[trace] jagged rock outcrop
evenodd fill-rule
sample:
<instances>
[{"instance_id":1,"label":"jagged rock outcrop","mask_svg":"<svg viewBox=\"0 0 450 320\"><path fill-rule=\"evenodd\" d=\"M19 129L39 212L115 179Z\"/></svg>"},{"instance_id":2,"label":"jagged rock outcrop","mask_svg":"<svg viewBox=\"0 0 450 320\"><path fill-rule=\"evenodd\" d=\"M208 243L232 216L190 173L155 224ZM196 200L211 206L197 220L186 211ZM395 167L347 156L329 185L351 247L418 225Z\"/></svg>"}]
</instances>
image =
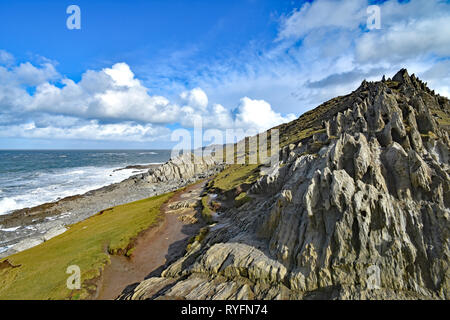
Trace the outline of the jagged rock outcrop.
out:
<instances>
[{"instance_id":1,"label":"jagged rock outcrop","mask_svg":"<svg viewBox=\"0 0 450 320\"><path fill-rule=\"evenodd\" d=\"M29 227L22 229L20 234L0 231L0 243L4 246L10 247L5 251L0 253L0 258L28 249L43 242L65 230L63 226L79 222L107 208L173 191L216 174L223 170L224 164L218 162L211 156L200 157L187 153L175 157L155 169L151 169L147 172L135 175L121 182L95 190L90 191L83 195L68 197L52 203L48 203L32 208L21 209L7 215L0 216L0 228L11 228L23 226Z\"/></svg>"},{"instance_id":2,"label":"jagged rock outcrop","mask_svg":"<svg viewBox=\"0 0 450 320\"><path fill-rule=\"evenodd\" d=\"M286 146L280 153L280 163L273 167L246 192L254 200L236 208L230 208L221 213L219 222L211 227L207 236L200 242L195 242L183 257L166 268L159 277L150 278L122 294L121 299L412 299L450 299L450 197L449 134L445 122L440 123L434 114L450 118L449 102L446 98L436 95L422 82L403 69L390 80L379 82L365 82L343 102L354 101L353 105L336 105L334 114L330 110L323 124L323 130L308 138Z\"/></svg>"},{"instance_id":3,"label":"jagged rock outcrop","mask_svg":"<svg viewBox=\"0 0 450 320\"><path fill-rule=\"evenodd\" d=\"M145 176L145 182L154 183L178 180L188 180L198 175L206 177L212 171L216 172L221 165L211 156L204 156L204 157L189 153L185 153L176 157L175 157L169 161L153 170L150 170Z\"/></svg>"}]
</instances>

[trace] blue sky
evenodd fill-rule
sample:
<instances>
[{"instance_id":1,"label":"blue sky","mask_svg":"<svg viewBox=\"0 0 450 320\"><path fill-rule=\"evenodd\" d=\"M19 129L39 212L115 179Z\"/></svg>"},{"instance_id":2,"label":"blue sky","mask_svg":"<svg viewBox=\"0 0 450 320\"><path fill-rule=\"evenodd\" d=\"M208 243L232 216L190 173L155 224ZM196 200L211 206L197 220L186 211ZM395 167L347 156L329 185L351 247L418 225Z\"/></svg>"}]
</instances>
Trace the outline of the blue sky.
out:
<instances>
[{"instance_id":1,"label":"blue sky","mask_svg":"<svg viewBox=\"0 0 450 320\"><path fill-rule=\"evenodd\" d=\"M130 1L1 1L0 20L0 45L14 53L19 60L28 61L32 55L40 55L59 62L58 70L72 79L79 79L84 70L108 67L118 61L126 61L132 67L156 63L175 53L182 54L195 54L195 58L204 61L220 58L224 51L234 54L253 39L270 41L276 35L277 29L275 14L288 13L293 9L292 1L222 0L211 1L197 0L186 1L176 0ZM66 29L66 7L75 2L82 10L82 29L78 31Z\"/></svg>"},{"instance_id":2,"label":"blue sky","mask_svg":"<svg viewBox=\"0 0 450 320\"><path fill-rule=\"evenodd\" d=\"M443 95L449 95L450 64L450 3L438 0L384 1L357 0L351 1L220 0L95 1L2 1L0 5L0 148L169 148L175 144L170 138L174 130L184 128L190 130L196 120L202 119L204 129L251 129L260 131L293 119L328 99L354 90L363 79L378 80L384 74L391 76L402 66L417 74ZM81 8L81 30L69 30L66 26L66 8L73 3ZM378 4L381 10L381 29L367 29L367 6Z\"/></svg>"}]
</instances>

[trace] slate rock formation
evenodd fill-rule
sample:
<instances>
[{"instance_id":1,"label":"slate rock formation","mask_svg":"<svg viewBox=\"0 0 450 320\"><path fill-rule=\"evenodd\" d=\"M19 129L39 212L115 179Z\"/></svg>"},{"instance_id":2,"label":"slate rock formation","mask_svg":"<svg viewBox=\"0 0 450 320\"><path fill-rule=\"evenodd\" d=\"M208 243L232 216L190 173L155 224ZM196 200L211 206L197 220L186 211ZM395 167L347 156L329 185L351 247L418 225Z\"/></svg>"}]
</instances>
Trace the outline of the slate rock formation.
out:
<instances>
[{"instance_id":1,"label":"slate rock formation","mask_svg":"<svg viewBox=\"0 0 450 320\"><path fill-rule=\"evenodd\" d=\"M280 127L282 142L291 141L280 152L280 162L251 186L247 193L251 200L239 207L228 208L220 213L219 222L211 226L205 238L192 244L182 258L168 266L158 277L152 277L125 291L120 299L419 299L450 299L450 198L449 133L450 101L428 89L427 85L403 69L391 79L379 82L363 82L360 87L349 95L331 100L299 119ZM316 126L316 133L299 141L292 141L301 126Z\"/></svg>"}]
</instances>

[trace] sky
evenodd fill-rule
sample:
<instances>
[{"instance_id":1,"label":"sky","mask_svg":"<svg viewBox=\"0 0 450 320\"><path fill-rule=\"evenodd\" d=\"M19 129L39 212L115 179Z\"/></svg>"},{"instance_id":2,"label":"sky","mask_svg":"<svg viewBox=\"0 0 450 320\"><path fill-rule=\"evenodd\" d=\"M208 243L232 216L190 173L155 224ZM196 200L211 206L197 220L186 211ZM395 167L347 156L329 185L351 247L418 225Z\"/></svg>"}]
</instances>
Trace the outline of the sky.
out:
<instances>
[{"instance_id":1,"label":"sky","mask_svg":"<svg viewBox=\"0 0 450 320\"><path fill-rule=\"evenodd\" d=\"M201 123L204 131L240 130L241 134L262 131L297 118L303 113L336 96L350 93L365 79L371 81L380 80L383 75L391 77L402 67L417 75L441 95L450 97L450 2L437 0L381 1L355 0L344 1L330 0L301 1L281 0L226 0L78 1L10 1L0 0L0 149L152 149L171 148L176 145L180 130L192 132L194 125ZM73 3L80 8L80 29L69 29L66 22L73 12L65 12ZM373 5L379 9L379 16L374 16ZM201 144L209 144L204 138Z\"/></svg>"}]
</instances>

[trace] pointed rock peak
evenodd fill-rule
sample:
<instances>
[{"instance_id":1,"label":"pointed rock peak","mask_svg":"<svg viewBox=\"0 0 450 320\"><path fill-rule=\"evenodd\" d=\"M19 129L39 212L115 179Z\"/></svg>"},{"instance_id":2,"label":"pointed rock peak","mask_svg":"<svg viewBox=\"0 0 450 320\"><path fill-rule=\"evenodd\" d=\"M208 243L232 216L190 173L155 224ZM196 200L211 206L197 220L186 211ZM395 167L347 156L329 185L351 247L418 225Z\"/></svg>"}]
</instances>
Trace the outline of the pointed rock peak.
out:
<instances>
[{"instance_id":1,"label":"pointed rock peak","mask_svg":"<svg viewBox=\"0 0 450 320\"><path fill-rule=\"evenodd\" d=\"M362 89L366 89L368 87L368 83L366 79L364 79L361 84L359 88Z\"/></svg>"},{"instance_id":2,"label":"pointed rock peak","mask_svg":"<svg viewBox=\"0 0 450 320\"><path fill-rule=\"evenodd\" d=\"M403 83L408 83L410 82L410 78L407 69L404 68L402 69L396 73L392 80L395 81Z\"/></svg>"}]
</instances>

